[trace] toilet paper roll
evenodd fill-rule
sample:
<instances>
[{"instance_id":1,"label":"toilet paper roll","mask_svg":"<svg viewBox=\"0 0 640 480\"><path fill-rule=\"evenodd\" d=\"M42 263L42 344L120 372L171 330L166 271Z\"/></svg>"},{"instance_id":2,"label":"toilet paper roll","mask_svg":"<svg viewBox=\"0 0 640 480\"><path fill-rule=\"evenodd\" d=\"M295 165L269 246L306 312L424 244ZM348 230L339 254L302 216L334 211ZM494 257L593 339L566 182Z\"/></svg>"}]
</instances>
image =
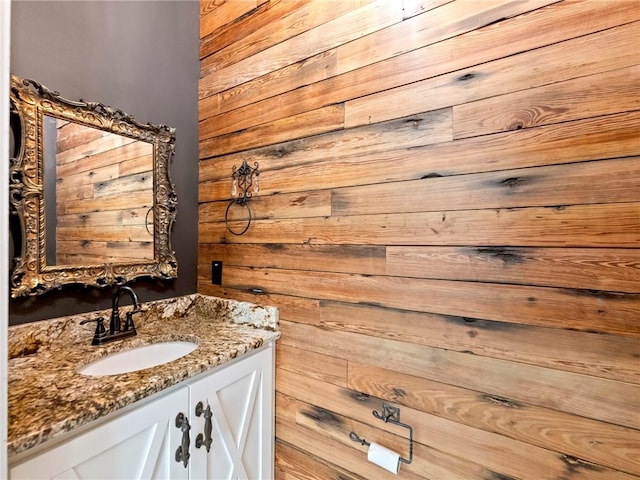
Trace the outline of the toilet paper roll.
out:
<instances>
[{"instance_id":1,"label":"toilet paper roll","mask_svg":"<svg viewBox=\"0 0 640 480\"><path fill-rule=\"evenodd\" d=\"M397 475L399 470L400 454L389 449L381 445L372 442L369 447L368 452L368 461L369 461L387 470L392 473Z\"/></svg>"}]
</instances>

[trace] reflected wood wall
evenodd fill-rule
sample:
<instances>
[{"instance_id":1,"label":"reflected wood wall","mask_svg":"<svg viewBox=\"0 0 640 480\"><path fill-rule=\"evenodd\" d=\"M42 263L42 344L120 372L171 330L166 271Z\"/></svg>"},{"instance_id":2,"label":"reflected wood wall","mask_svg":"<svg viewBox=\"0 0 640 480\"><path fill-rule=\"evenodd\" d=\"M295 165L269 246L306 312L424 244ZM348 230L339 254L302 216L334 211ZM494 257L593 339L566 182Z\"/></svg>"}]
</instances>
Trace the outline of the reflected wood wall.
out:
<instances>
[{"instance_id":1,"label":"reflected wood wall","mask_svg":"<svg viewBox=\"0 0 640 480\"><path fill-rule=\"evenodd\" d=\"M153 213L148 211L153 205L153 145L126 137L101 131L81 125L57 120L56 187L56 265L118 263L154 259L153 226Z\"/></svg>"},{"instance_id":2,"label":"reflected wood wall","mask_svg":"<svg viewBox=\"0 0 640 480\"><path fill-rule=\"evenodd\" d=\"M632 1L302 0L201 1L200 159L198 292L280 307L282 335L278 345L276 383L276 476L280 479L640 479L640 53L640 4ZM401 420L415 427L414 461L396 477L366 461L366 449L348 439L349 431L407 454L406 433L372 417L384 401L402 408ZM222 218L230 197L232 167L245 159L260 162L260 191L251 202L254 220L245 236L228 234ZM223 260L223 286L211 285L211 260Z\"/></svg>"}]
</instances>

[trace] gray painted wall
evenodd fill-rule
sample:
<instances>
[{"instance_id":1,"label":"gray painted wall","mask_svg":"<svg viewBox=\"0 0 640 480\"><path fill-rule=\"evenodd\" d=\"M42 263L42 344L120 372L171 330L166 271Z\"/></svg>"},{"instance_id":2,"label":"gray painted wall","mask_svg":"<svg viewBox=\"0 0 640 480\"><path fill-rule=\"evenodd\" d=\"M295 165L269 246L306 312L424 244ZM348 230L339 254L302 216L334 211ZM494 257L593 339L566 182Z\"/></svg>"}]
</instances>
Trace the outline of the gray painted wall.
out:
<instances>
[{"instance_id":1,"label":"gray painted wall","mask_svg":"<svg viewBox=\"0 0 640 480\"><path fill-rule=\"evenodd\" d=\"M178 259L178 279L171 281L139 279L131 284L142 301L147 301L194 293L197 279L198 165L198 121L197 102L199 67L199 5L198 1L13 1L11 12L11 73L36 80L68 99L100 102L127 112L143 123L165 124L176 128L176 154L172 161L171 177L178 193L178 217L172 236L172 244ZM10 325L84 312L109 307L114 288L101 289L92 287L66 286L62 289L31 298L10 300Z\"/></svg>"}]
</instances>

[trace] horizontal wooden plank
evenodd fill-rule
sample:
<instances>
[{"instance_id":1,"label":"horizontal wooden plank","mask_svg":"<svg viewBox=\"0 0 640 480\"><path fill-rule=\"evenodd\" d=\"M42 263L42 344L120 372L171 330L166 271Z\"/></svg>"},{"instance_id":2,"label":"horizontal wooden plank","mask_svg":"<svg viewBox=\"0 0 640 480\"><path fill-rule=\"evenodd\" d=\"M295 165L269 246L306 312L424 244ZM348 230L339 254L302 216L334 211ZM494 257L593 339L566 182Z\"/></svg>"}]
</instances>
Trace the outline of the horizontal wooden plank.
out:
<instances>
[{"instance_id":1,"label":"horizontal wooden plank","mask_svg":"<svg viewBox=\"0 0 640 480\"><path fill-rule=\"evenodd\" d=\"M222 91L327 50L398 22L402 21L402 3L378 1L356 8L360 3L353 4L336 0L332 8L328 9L319 1L312 10L313 14L308 17L310 21L296 24L287 19L287 24L303 30L289 33L291 27L285 30L292 38L277 42L270 46L248 57L233 63L217 65L209 62L201 71L200 98ZM264 32L256 32L257 37L250 39L256 41L262 37ZM233 62L233 54L228 62ZM341 11L341 16L335 15ZM307 26L310 22L313 28ZM238 46L234 44L231 48Z\"/></svg>"},{"instance_id":2,"label":"horizontal wooden plank","mask_svg":"<svg viewBox=\"0 0 640 480\"><path fill-rule=\"evenodd\" d=\"M640 426L640 418L635 414L640 406L640 386L616 381L469 354L440 349L348 332L341 332L318 327L281 321L282 336L279 342L296 347L303 346L311 351L390 370L480 392L514 401L538 406L635 429ZM296 375L282 370L280 380L285 375ZM294 394L299 398L303 395L301 391ZM303 382L312 382L311 378Z\"/></svg>"},{"instance_id":3,"label":"horizontal wooden plank","mask_svg":"<svg viewBox=\"0 0 640 480\"><path fill-rule=\"evenodd\" d=\"M123 159L129 159L135 161L147 159L151 158L153 151L153 146L148 143L139 141L130 143L120 148L107 151L95 154L90 157L63 164L58 164L56 168L56 175L62 178L66 178L71 175L93 169L97 169L114 165L119 165ZM119 166L119 170L128 171L128 166ZM151 162L146 165L152 165Z\"/></svg>"},{"instance_id":4,"label":"horizontal wooden plank","mask_svg":"<svg viewBox=\"0 0 640 480\"><path fill-rule=\"evenodd\" d=\"M351 462L348 458L332 455L328 457L333 461L369 478L384 479L396 477L377 466L366 461L367 448L351 441L348 434L352 431L357 432L361 437L377 442L407 457L408 443L406 439L386 433L383 429L366 424L369 418L377 422L370 413L375 408L379 408L374 398L364 398L349 402L352 409L367 408L366 415L359 415L360 421L313 404L297 400L289 395L276 393L276 405L281 414L277 418L276 431L289 441L295 441L289 435L298 433L318 442L335 444L334 449L356 457L354 464L343 464L344 461ZM435 479L442 478L459 480L473 478L492 478L493 472L486 468L414 442L414 461L409 465L403 465L400 469L402 478L419 479ZM309 446L304 449L313 452L316 448ZM310 440L303 440L298 444L306 445ZM395 429L388 424L382 428ZM288 428L295 425L295 433ZM354 392L353 397L359 396Z\"/></svg>"},{"instance_id":5,"label":"horizontal wooden plank","mask_svg":"<svg viewBox=\"0 0 640 480\"><path fill-rule=\"evenodd\" d=\"M334 156L323 149L315 154L324 153L324 158L302 163L304 158L296 153L290 157L277 161L279 169L270 171L270 161L261 163L261 194L302 191L389 182L423 179L433 177L506 170L632 156L640 154L640 112L631 112L555 125L502 133L406 149L356 153L346 157L339 154ZM223 171L227 177L223 182L210 184L202 182L201 188L207 188L212 198L227 198L229 189L228 173ZM279 167L288 160L291 165ZM285 144L281 151L287 152Z\"/></svg>"},{"instance_id":6,"label":"horizontal wooden plank","mask_svg":"<svg viewBox=\"0 0 640 480\"><path fill-rule=\"evenodd\" d=\"M200 38L205 37L220 27L251 11L266 0L204 0L200 2Z\"/></svg>"},{"instance_id":7,"label":"horizontal wooden plank","mask_svg":"<svg viewBox=\"0 0 640 480\"><path fill-rule=\"evenodd\" d=\"M502 359L636 384L640 384L640 365L637 360L638 340L633 338L576 331L503 323L444 315L438 315L366 305L321 301L320 306L320 317L318 321L304 322L324 328L358 333L462 352Z\"/></svg>"},{"instance_id":8,"label":"horizontal wooden plank","mask_svg":"<svg viewBox=\"0 0 640 480\"><path fill-rule=\"evenodd\" d=\"M67 228L59 227L56 232L60 237L72 242L76 240L83 241L89 239L93 241L102 242L122 241L125 237L128 241L139 242L147 242L154 237L148 232L145 226L128 225L124 226L114 226L106 225L97 229L92 227L76 226Z\"/></svg>"},{"instance_id":9,"label":"horizontal wooden plank","mask_svg":"<svg viewBox=\"0 0 640 480\"><path fill-rule=\"evenodd\" d=\"M278 439L295 445L314 457L328 459L338 468L349 471L349 474L368 479L385 480L394 480L396 476L374 464L366 461L366 454L359 450L354 442L350 442L354 445L346 445L342 442L327 436L319 435L313 430L281 418L276 418L276 434ZM405 469L401 477L413 480L424 480L425 477L415 475ZM276 396L276 408L280 409L283 402L282 396ZM343 480L338 476L335 480ZM341 452L337 456L336 452Z\"/></svg>"},{"instance_id":10,"label":"horizontal wooden plank","mask_svg":"<svg viewBox=\"0 0 640 480\"><path fill-rule=\"evenodd\" d=\"M640 452L640 432L634 430L584 418L579 418L557 411L514 402L504 399L376 367L349 362L349 389L403 405L473 427L501 434L519 440L632 474L640 475L640 466L635 459Z\"/></svg>"},{"instance_id":11,"label":"horizontal wooden plank","mask_svg":"<svg viewBox=\"0 0 640 480\"><path fill-rule=\"evenodd\" d=\"M56 153L56 164L61 165L80 160L87 161L92 161L94 156L98 156L108 154L108 152L121 158L120 150L134 143L138 143L135 139L118 134L102 131L100 136L93 135L94 139L88 142L76 146L67 150ZM150 155L153 150L153 145L146 142L139 142L141 147L146 149L145 154Z\"/></svg>"},{"instance_id":12,"label":"horizontal wooden plank","mask_svg":"<svg viewBox=\"0 0 640 480\"><path fill-rule=\"evenodd\" d=\"M124 194L130 194L137 191L148 194L149 202L153 203L154 179L153 171L146 171L137 174L125 176L121 176L98 183L94 184L94 194L95 198L102 198L113 197L120 198Z\"/></svg>"},{"instance_id":13,"label":"horizontal wooden plank","mask_svg":"<svg viewBox=\"0 0 640 480\"><path fill-rule=\"evenodd\" d=\"M228 266L225 270L225 285L238 289L257 288L265 292L352 303L364 303L400 309L511 323L640 337L640 328L637 319L640 295L634 294L619 294L528 286L406 278L318 272L313 273L290 270L247 268Z\"/></svg>"},{"instance_id":14,"label":"horizontal wooden plank","mask_svg":"<svg viewBox=\"0 0 640 480\"><path fill-rule=\"evenodd\" d=\"M96 128L88 127L82 124L59 119L56 119L55 144L56 154L61 154L69 150L99 139L110 134L102 130Z\"/></svg>"},{"instance_id":15,"label":"horizontal wooden plank","mask_svg":"<svg viewBox=\"0 0 640 480\"><path fill-rule=\"evenodd\" d=\"M201 68L206 67L206 57L238 41L239 37L238 32L242 32L242 36L245 37L252 34L258 30L274 23L284 17L286 17L306 3L313 0L268 0L260 3L249 15L244 15L218 28L200 40L200 50ZM283 27L280 23L279 27Z\"/></svg>"},{"instance_id":16,"label":"horizontal wooden plank","mask_svg":"<svg viewBox=\"0 0 640 480\"><path fill-rule=\"evenodd\" d=\"M453 106L453 114L454 139L462 138L567 121L640 109L640 64L629 67L579 78L478 101Z\"/></svg>"},{"instance_id":17,"label":"horizontal wooden plank","mask_svg":"<svg viewBox=\"0 0 640 480\"><path fill-rule=\"evenodd\" d=\"M76 257L74 264L82 263L82 257L88 257L102 258L102 263L106 262L105 257L113 257L109 261L116 263L124 263L135 258L138 262L142 259L154 260L154 248L153 241L143 242L111 242L81 241L71 242L58 238L56 244L56 251L70 256L75 255ZM87 264L92 263L88 261Z\"/></svg>"},{"instance_id":18,"label":"horizontal wooden plank","mask_svg":"<svg viewBox=\"0 0 640 480\"><path fill-rule=\"evenodd\" d=\"M350 432L358 432L360 437L374 441L398 453L404 458L409 458L408 440L397 435L392 435L383 430L325 409L317 405L290 399L286 402L287 408L294 411L289 415L294 417L295 424L307 428L312 437L322 437L332 439L343 444L342 451L347 447L357 448L362 454L367 454L367 448L350 440L349 436ZM414 442L414 454L412 463L408 465L401 465L400 470L403 478L421 479L428 478L475 478L478 474L483 478L490 478L490 470L476 464L463 464L459 458L441 452L435 453L433 449ZM381 427L387 429L400 430L396 427L388 424ZM461 476L461 470L465 471L465 477ZM380 478L380 474L370 478Z\"/></svg>"},{"instance_id":19,"label":"horizontal wooden plank","mask_svg":"<svg viewBox=\"0 0 640 480\"><path fill-rule=\"evenodd\" d=\"M233 110L302 87L331 77L335 73L336 49L331 49L287 66L216 94L201 99L198 106L199 114L199 120L204 120L208 117Z\"/></svg>"},{"instance_id":20,"label":"horizontal wooden plank","mask_svg":"<svg viewBox=\"0 0 640 480\"><path fill-rule=\"evenodd\" d=\"M637 187L640 183L640 156L620 159L510 170L477 174L429 178L405 182L395 182L337 189L332 192L332 215L358 215L446 210L500 208L632 202L640 200L640 193Z\"/></svg>"},{"instance_id":21,"label":"horizontal wooden plank","mask_svg":"<svg viewBox=\"0 0 640 480\"><path fill-rule=\"evenodd\" d=\"M151 153L148 155L144 155L132 157L122 157L127 159L119 163L119 170L120 176L125 176L138 174L146 172L153 178L154 170L154 158Z\"/></svg>"},{"instance_id":22,"label":"horizontal wooden plank","mask_svg":"<svg viewBox=\"0 0 640 480\"><path fill-rule=\"evenodd\" d=\"M56 227L92 226L93 224L97 229L104 225L145 225L145 219L148 209L144 209L126 208L128 209L104 211L105 212L88 211L84 213L78 213L66 215L62 214L57 215L56 220ZM152 224L152 214L149 220Z\"/></svg>"},{"instance_id":23,"label":"horizontal wooden plank","mask_svg":"<svg viewBox=\"0 0 640 480\"><path fill-rule=\"evenodd\" d=\"M115 197L95 198L87 198L80 202L68 202L63 205L63 209L64 213L84 213L94 211L122 210L123 205L127 205L129 209L145 208L147 209L153 206L153 198L150 191L133 191L133 192L120 195Z\"/></svg>"},{"instance_id":24,"label":"horizontal wooden plank","mask_svg":"<svg viewBox=\"0 0 640 480\"><path fill-rule=\"evenodd\" d=\"M307 57L304 52L314 52L315 29L320 29L326 32L328 28L322 26L329 22L339 22L340 18L373 3L374 0L287 0L274 2L273 8L258 13L255 19L256 29L252 23L239 24L234 30L236 36L230 44L201 61L201 81L200 98L204 98L213 92L203 86L217 81L215 74L227 75L224 70L250 58L263 63L262 76L270 71L268 67L274 57L280 66L288 65L287 56L282 53L282 44L285 42L296 62ZM316 49L316 54L329 49ZM220 91L230 88L224 86Z\"/></svg>"},{"instance_id":25,"label":"horizontal wooden plank","mask_svg":"<svg viewBox=\"0 0 640 480\"><path fill-rule=\"evenodd\" d=\"M198 257L204 259L203 268L206 272L208 259L224 259L225 265L235 266L292 269L310 271L325 271L379 275L385 274L385 247L379 246L317 245L298 245L276 244L261 245L213 244L200 244Z\"/></svg>"},{"instance_id":26,"label":"horizontal wooden plank","mask_svg":"<svg viewBox=\"0 0 640 480\"><path fill-rule=\"evenodd\" d=\"M470 64L478 64L491 61L497 58L506 57L503 63L514 62L508 57L524 50L546 45L563 40L568 31L571 35L582 35L615 25L623 16L628 22L638 15L614 1L610 9L602 9L594 16L595 6L582 5L577 12L574 7L561 10L556 17L533 15L525 37L521 28L488 29L485 38L475 31L468 39L461 35L446 42L410 52L379 63L280 95L249 108L210 119L217 124L225 124L225 128L241 129L263 122L280 118L282 105L286 105L288 114L293 114L327 105L343 102L362 97L358 102L370 101L365 96L384 91L380 96L387 96L386 90L411 83L407 90L415 90L420 84L413 83L465 68ZM445 102L447 106L458 103L445 100L457 97L450 96L461 89L461 94L472 95L465 100L483 98L481 93L489 90L489 83L485 90L470 88L469 84L478 82L480 78L465 82L456 81L467 73L451 74L450 84L445 81L432 93L426 85L425 92L420 94L416 91L411 99L402 98L403 104L388 103L385 108L395 112L394 108L410 108L415 113L414 106L425 105L424 111L440 108L428 99L438 102ZM592 37L596 45L595 50L603 55L604 64L600 66L592 61L582 66L559 71L551 70L549 78L572 78L581 74L597 73L605 69L610 69L637 64L632 49L618 48L619 39L612 39L606 48L600 44L600 38ZM551 25L555 22L565 25L565 10L569 19L583 21L568 30L561 28L552 32ZM528 70L523 72L511 64L506 72L521 72L520 81L536 83L536 79L545 77L528 75ZM546 65L546 56L521 62L539 61ZM382 119L375 117L359 123L374 123ZM511 83L505 81L499 82L498 87L504 89ZM440 90L449 88L453 91L447 96ZM491 82L496 75L492 75L486 80L481 76L483 82ZM505 23L516 22L515 27L521 26L519 18ZM633 42L634 36L627 35L626 42ZM201 119L209 115L208 111L201 111ZM593 45L586 55L593 58ZM501 64L495 64L496 68L508 68ZM348 126L354 126L357 122L349 121ZM561 32L562 36L557 38L554 32ZM465 56L458 55L459 51L465 51ZM253 118L258 110L260 118ZM398 118L395 113L387 118ZM384 100L378 104L384 109ZM429 58L431 62L424 62L424 58ZM524 38L528 46L524 48ZM589 20L583 19L590 14Z\"/></svg>"},{"instance_id":27,"label":"horizontal wooden plank","mask_svg":"<svg viewBox=\"0 0 640 480\"><path fill-rule=\"evenodd\" d=\"M275 473L277 478L284 480L350 480L366 480L365 478L346 471L335 466L329 465L329 461L319 459L279 439L276 439L275 446Z\"/></svg>"},{"instance_id":28,"label":"horizontal wooden plank","mask_svg":"<svg viewBox=\"0 0 640 480\"><path fill-rule=\"evenodd\" d=\"M583 247L636 248L640 239L640 203L624 203L618 204L577 206L541 207L487 210L470 210L380 215L320 217L296 219L270 220L256 220L242 237L233 236L226 231L224 223L200 223L199 228L199 239L208 243L307 243L316 245L333 244L466 246ZM229 222L232 229L243 228L245 224L241 222Z\"/></svg>"},{"instance_id":29,"label":"horizontal wooden plank","mask_svg":"<svg viewBox=\"0 0 640 480\"><path fill-rule=\"evenodd\" d=\"M56 190L65 189L72 189L86 185L93 185L108 181L118 177L119 173L118 164L114 165L109 165L99 168L90 169L74 174L67 175L62 178L56 171Z\"/></svg>"},{"instance_id":30,"label":"horizontal wooden plank","mask_svg":"<svg viewBox=\"0 0 640 480\"><path fill-rule=\"evenodd\" d=\"M497 22L505 22L507 19L556 2L558 0L540 0L524 2L513 2L509 0L496 0L481 2L470 0L460 0L451 2L447 0L439 0L421 1L414 0L410 2L402 1L405 21L340 46L338 52L339 74L376 63L419 48L446 40ZM415 15L428 9L432 10L426 15Z\"/></svg>"},{"instance_id":31,"label":"horizontal wooden plank","mask_svg":"<svg viewBox=\"0 0 640 480\"><path fill-rule=\"evenodd\" d=\"M207 160L201 160L199 166L199 182L223 179L228 180L233 167L240 165L245 158L251 163L258 162L263 173L269 170L320 162L329 156L333 158L357 155L370 155L380 152L398 149L398 145L402 145L404 149L417 147L452 140L451 119L451 108L412 116L401 119L348 130L341 130L282 143L276 146L259 148L240 154L231 154ZM270 186L263 183L263 189Z\"/></svg>"},{"instance_id":32,"label":"horizontal wooden plank","mask_svg":"<svg viewBox=\"0 0 640 480\"><path fill-rule=\"evenodd\" d=\"M201 125L200 134L200 158L226 154L263 146L270 145L305 137L325 133L343 128L344 124L344 108L341 104L325 107L251 128L239 133L229 134L209 139L205 126Z\"/></svg>"},{"instance_id":33,"label":"horizontal wooden plank","mask_svg":"<svg viewBox=\"0 0 640 480\"><path fill-rule=\"evenodd\" d=\"M462 247L429 247L391 246L387 248L386 274L396 276L520 284L636 293L640 293L640 251L636 249L608 249L544 248Z\"/></svg>"},{"instance_id":34,"label":"horizontal wooden plank","mask_svg":"<svg viewBox=\"0 0 640 480\"><path fill-rule=\"evenodd\" d=\"M145 242L131 242L127 241L119 242L97 242L92 240L77 242L66 241L64 238L58 238L56 244L56 250L64 252L69 255L77 255L104 256L105 252L109 251L111 256L124 258L153 259L153 240ZM123 263L121 261L116 263Z\"/></svg>"},{"instance_id":35,"label":"horizontal wooden plank","mask_svg":"<svg viewBox=\"0 0 640 480\"><path fill-rule=\"evenodd\" d=\"M455 2L454 9L438 9L438 18L423 16L418 24L414 25L403 22L339 46L340 54L340 63L338 71L336 50L329 50L222 92L216 98L210 96L202 100L200 110L201 119L247 105L327 78L359 68L439 40L456 36L480 24L504 18L510 14L520 13L550 2L544 0L536 4L521 2L511 2L504 5L493 3L468 5L463 2ZM404 17L416 15L419 11L408 12L407 8L424 11L449 2L449 0L435 0L428 2L423 1L410 5L403 4ZM408 29L412 32L411 42L407 42L403 32ZM304 95L304 98L319 97L316 95Z\"/></svg>"},{"instance_id":36,"label":"horizontal wooden plank","mask_svg":"<svg viewBox=\"0 0 640 480\"><path fill-rule=\"evenodd\" d=\"M331 193L328 189L319 191L301 192L290 194L264 196L254 193L248 206L251 210L251 215L253 219L287 218L323 216L331 215ZM229 208L229 200L218 202L211 202L205 185L200 191L199 219L201 222L220 221L224 219L228 207L228 218L232 219L236 217L249 218L245 208L235 205Z\"/></svg>"},{"instance_id":37,"label":"horizontal wooden plank","mask_svg":"<svg viewBox=\"0 0 640 480\"><path fill-rule=\"evenodd\" d=\"M297 348L286 345L278 345L276 360L276 368L287 370L311 377L337 386L346 387L347 379L347 364L346 360L337 358L308 351L302 348Z\"/></svg>"},{"instance_id":38,"label":"horizontal wooden plank","mask_svg":"<svg viewBox=\"0 0 640 480\"><path fill-rule=\"evenodd\" d=\"M407 19L432 9L449 2L453 0L403 0L403 18Z\"/></svg>"},{"instance_id":39,"label":"horizontal wooden plank","mask_svg":"<svg viewBox=\"0 0 640 480\"><path fill-rule=\"evenodd\" d=\"M482 247L445 247L316 245L267 244L200 244L199 256L205 259L224 258L226 264L240 266L383 275L437 279L532 285L632 293L640 293L640 252L635 249Z\"/></svg>"},{"instance_id":40,"label":"horizontal wooden plank","mask_svg":"<svg viewBox=\"0 0 640 480\"><path fill-rule=\"evenodd\" d=\"M498 95L531 88L615 69L636 65L639 61L634 51L636 40L640 34L640 21L579 38L457 71L433 78L383 91L349 101L345 105L345 126L349 127L407 116L415 112L432 110L474 101ZM536 75L531 75L531 70L535 65Z\"/></svg>"},{"instance_id":41,"label":"horizontal wooden plank","mask_svg":"<svg viewBox=\"0 0 640 480\"><path fill-rule=\"evenodd\" d=\"M558 479L567 468L561 452L555 452L517 440L403 406L401 419L414 427L414 439L421 444L437 449L441 452L455 456L461 455L460 445L465 444L464 457L467 462L483 466L489 470L515 478L525 478L526 472L536 472L537 478ZM379 409L383 401L375 397L370 397L365 401L356 400L357 393L329 385L288 372L284 372L276 381L276 390L290 396L295 395L298 401L288 401L288 408L294 409L296 422L305 426L320 436L326 436L345 443L349 442L348 433L350 429L362 429L369 438L375 434L365 426L376 427L378 421L371 414L372 406ZM616 475L615 471L601 467L597 478L606 479ZM589 470L581 472L578 468L578 478L593 479ZM322 421L329 415L337 420L331 422ZM390 445L397 452L399 440ZM631 475L620 475L620 478L630 479ZM385 426L384 430L391 430L391 426ZM356 424L349 419L354 419L361 424ZM480 400L481 405L487 402ZM418 471L423 474L428 472Z\"/></svg>"}]
</instances>

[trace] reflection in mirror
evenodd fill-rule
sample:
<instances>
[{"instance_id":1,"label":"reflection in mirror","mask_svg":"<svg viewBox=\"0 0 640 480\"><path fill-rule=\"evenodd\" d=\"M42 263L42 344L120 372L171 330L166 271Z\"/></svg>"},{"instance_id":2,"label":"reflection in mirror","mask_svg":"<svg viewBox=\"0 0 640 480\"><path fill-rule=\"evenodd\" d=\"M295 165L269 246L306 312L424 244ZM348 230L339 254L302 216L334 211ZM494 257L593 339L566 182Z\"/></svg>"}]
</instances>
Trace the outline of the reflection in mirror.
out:
<instances>
[{"instance_id":1,"label":"reflection in mirror","mask_svg":"<svg viewBox=\"0 0 640 480\"><path fill-rule=\"evenodd\" d=\"M90 263L128 263L134 261L153 260L153 144L44 115L44 144L45 160L44 189L45 203L51 213L46 212L46 237L47 265L80 265Z\"/></svg>"},{"instance_id":2,"label":"reflection in mirror","mask_svg":"<svg viewBox=\"0 0 640 480\"><path fill-rule=\"evenodd\" d=\"M177 261L170 245L170 231L176 216L176 195L168 173L175 142L174 129L161 125L141 124L125 113L98 103L68 101L35 81L11 76L12 130L15 144L10 165L10 198L13 211L20 220L22 240L11 276L12 296L36 295L68 283L102 286L120 284L140 276L174 279L177 275Z\"/></svg>"}]
</instances>

